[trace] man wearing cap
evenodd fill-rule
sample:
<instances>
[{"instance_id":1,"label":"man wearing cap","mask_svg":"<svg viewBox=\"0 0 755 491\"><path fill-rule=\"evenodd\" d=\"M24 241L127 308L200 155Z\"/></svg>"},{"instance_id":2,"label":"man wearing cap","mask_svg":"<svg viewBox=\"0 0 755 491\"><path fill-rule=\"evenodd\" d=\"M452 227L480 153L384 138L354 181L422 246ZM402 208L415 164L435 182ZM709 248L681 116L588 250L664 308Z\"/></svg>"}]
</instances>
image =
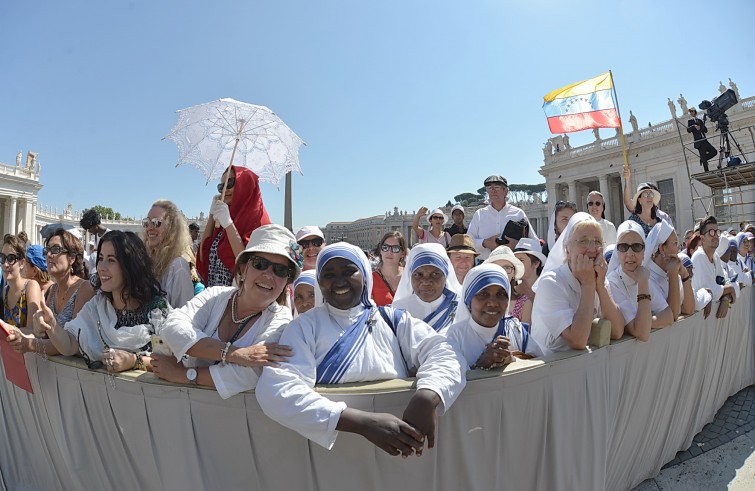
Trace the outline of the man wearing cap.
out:
<instances>
[{"instance_id":1,"label":"man wearing cap","mask_svg":"<svg viewBox=\"0 0 755 491\"><path fill-rule=\"evenodd\" d=\"M456 205L452 208L451 217L454 223L449 227L443 230L448 233L452 237L458 234L467 234L467 229L464 225L465 211L463 205Z\"/></svg>"},{"instance_id":2,"label":"man wearing cap","mask_svg":"<svg viewBox=\"0 0 755 491\"><path fill-rule=\"evenodd\" d=\"M302 270L308 270L315 269L317 257L321 249L325 244L324 235L320 228L316 226L305 226L298 230L295 237L297 242L301 247L303 252L303 263Z\"/></svg>"},{"instance_id":3,"label":"man wearing cap","mask_svg":"<svg viewBox=\"0 0 755 491\"><path fill-rule=\"evenodd\" d=\"M463 234L457 234L452 237L447 249L447 253L453 266L456 277L460 284L462 284L466 275L474 265L475 259L479 254L476 250L472 239L469 235Z\"/></svg>"},{"instance_id":4,"label":"man wearing cap","mask_svg":"<svg viewBox=\"0 0 755 491\"><path fill-rule=\"evenodd\" d=\"M522 209L507 203L508 187L507 179L499 175L492 175L485 179L484 183L489 199L489 205L476 211L472 219L467 232L472 238L476 249L480 254L480 258L485 260L498 245L507 245L513 248L516 244L509 242L508 244L500 243L495 239L500 239L503 232L509 221L517 221L528 218ZM529 226L529 237L537 240L539 238Z\"/></svg>"},{"instance_id":5,"label":"man wearing cap","mask_svg":"<svg viewBox=\"0 0 755 491\"><path fill-rule=\"evenodd\" d=\"M717 155L717 151L706 138L707 129L703 120L699 119L695 108L689 108L690 119L688 120L687 127L687 132L693 134L694 140L694 148L698 150L700 157L700 162L703 167L705 172L709 172L708 164L708 160L716 156Z\"/></svg>"}]
</instances>

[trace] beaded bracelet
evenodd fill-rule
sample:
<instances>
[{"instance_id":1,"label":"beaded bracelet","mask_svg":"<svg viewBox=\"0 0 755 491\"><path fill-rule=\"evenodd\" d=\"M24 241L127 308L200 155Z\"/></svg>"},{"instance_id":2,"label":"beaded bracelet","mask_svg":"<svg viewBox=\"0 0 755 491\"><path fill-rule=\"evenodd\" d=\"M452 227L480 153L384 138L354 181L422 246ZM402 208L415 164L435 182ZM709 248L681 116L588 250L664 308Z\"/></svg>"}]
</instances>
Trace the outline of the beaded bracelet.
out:
<instances>
[{"instance_id":1,"label":"beaded bracelet","mask_svg":"<svg viewBox=\"0 0 755 491\"><path fill-rule=\"evenodd\" d=\"M227 342L224 347L221 351L221 365L225 366L226 364L226 359L228 351L231 345L231 342Z\"/></svg>"},{"instance_id":2,"label":"beaded bracelet","mask_svg":"<svg viewBox=\"0 0 755 491\"><path fill-rule=\"evenodd\" d=\"M637 300L638 302L642 300L651 300L651 295L649 294L638 294L637 296Z\"/></svg>"},{"instance_id":3,"label":"beaded bracelet","mask_svg":"<svg viewBox=\"0 0 755 491\"><path fill-rule=\"evenodd\" d=\"M146 368L143 359L142 355L140 353L136 353L135 352L136 360L135 364L133 368L134 370L138 370L145 371Z\"/></svg>"}]
</instances>

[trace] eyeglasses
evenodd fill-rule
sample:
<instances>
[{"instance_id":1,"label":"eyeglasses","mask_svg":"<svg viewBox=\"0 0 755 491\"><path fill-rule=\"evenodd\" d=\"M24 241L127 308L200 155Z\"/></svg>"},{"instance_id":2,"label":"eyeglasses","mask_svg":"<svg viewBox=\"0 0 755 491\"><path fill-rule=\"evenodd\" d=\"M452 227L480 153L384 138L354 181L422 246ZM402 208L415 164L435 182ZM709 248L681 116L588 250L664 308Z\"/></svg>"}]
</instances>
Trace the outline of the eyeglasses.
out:
<instances>
[{"instance_id":1,"label":"eyeglasses","mask_svg":"<svg viewBox=\"0 0 755 491\"><path fill-rule=\"evenodd\" d=\"M586 204L589 206L601 206L604 204L601 202L596 202L590 201Z\"/></svg>"},{"instance_id":2,"label":"eyeglasses","mask_svg":"<svg viewBox=\"0 0 755 491\"><path fill-rule=\"evenodd\" d=\"M43 248L43 251L42 251L44 255L50 255L55 256L60 254L70 252L59 245L56 245L52 246Z\"/></svg>"},{"instance_id":3,"label":"eyeglasses","mask_svg":"<svg viewBox=\"0 0 755 491\"><path fill-rule=\"evenodd\" d=\"M226 189L232 189L235 185L235 178L236 177L232 176L228 178ZM221 181L217 186L218 193L222 193L223 191L224 182L222 179Z\"/></svg>"},{"instance_id":4,"label":"eyeglasses","mask_svg":"<svg viewBox=\"0 0 755 491\"><path fill-rule=\"evenodd\" d=\"M643 191L640 195L640 197L645 198L649 198L654 197L654 192L650 190L646 191Z\"/></svg>"},{"instance_id":5,"label":"eyeglasses","mask_svg":"<svg viewBox=\"0 0 755 491\"><path fill-rule=\"evenodd\" d=\"M505 266L501 266L507 274L510 274L515 272L515 267L510 265L503 265Z\"/></svg>"},{"instance_id":6,"label":"eyeglasses","mask_svg":"<svg viewBox=\"0 0 755 491\"><path fill-rule=\"evenodd\" d=\"M21 256L14 254L8 254L8 255L0 253L0 265L4 264L7 262L9 266L13 266L17 261L23 258L23 256Z\"/></svg>"},{"instance_id":7,"label":"eyeglasses","mask_svg":"<svg viewBox=\"0 0 755 491\"><path fill-rule=\"evenodd\" d=\"M605 244L600 240L586 239L576 240L576 244L583 248L587 249L591 248L601 248Z\"/></svg>"},{"instance_id":8,"label":"eyeglasses","mask_svg":"<svg viewBox=\"0 0 755 491\"><path fill-rule=\"evenodd\" d=\"M79 353L84 360L86 365L88 369L93 370L102 369L104 365L102 361L97 360L93 362L88 355L83 350L81 347L80 340L81 330L79 330L77 337L77 341L79 345Z\"/></svg>"},{"instance_id":9,"label":"eyeglasses","mask_svg":"<svg viewBox=\"0 0 755 491\"><path fill-rule=\"evenodd\" d=\"M321 238L314 238L316 239L307 240L305 239L298 241L298 244L304 249L308 248L310 245L314 247L321 247L325 241Z\"/></svg>"},{"instance_id":10,"label":"eyeglasses","mask_svg":"<svg viewBox=\"0 0 755 491\"><path fill-rule=\"evenodd\" d=\"M707 235L711 237L720 237L721 233L721 230L719 229L709 229L704 233L700 235Z\"/></svg>"},{"instance_id":11,"label":"eyeglasses","mask_svg":"<svg viewBox=\"0 0 755 491\"><path fill-rule=\"evenodd\" d=\"M157 218L146 218L142 221L142 225L144 229L148 228L150 224L154 226L155 228L159 228L162 224L164 220Z\"/></svg>"},{"instance_id":12,"label":"eyeglasses","mask_svg":"<svg viewBox=\"0 0 755 491\"><path fill-rule=\"evenodd\" d=\"M438 220L443 220L443 217L441 216L439 216L435 215L437 216L433 216L429 219L433 220L437 219Z\"/></svg>"},{"instance_id":13,"label":"eyeglasses","mask_svg":"<svg viewBox=\"0 0 755 491\"><path fill-rule=\"evenodd\" d=\"M393 245L383 244L380 248L382 252L389 252L389 251L393 253L400 253L402 249L400 245Z\"/></svg>"},{"instance_id":14,"label":"eyeglasses","mask_svg":"<svg viewBox=\"0 0 755 491\"><path fill-rule=\"evenodd\" d=\"M631 244L625 243L616 243L616 250L623 253L628 251L631 248L633 252L637 253L642 252L645 248L644 243L635 243Z\"/></svg>"},{"instance_id":15,"label":"eyeglasses","mask_svg":"<svg viewBox=\"0 0 755 491\"><path fill-rule=\"evenodd\" d=\"M264 271L272 266L272 270L275 275L281 278L285 278L289 277L291 270L290 266L276 263L273 262L260 256L252 255L249 260L249 261L254 268L260 271Z\"/></svg>"}]
</instances>

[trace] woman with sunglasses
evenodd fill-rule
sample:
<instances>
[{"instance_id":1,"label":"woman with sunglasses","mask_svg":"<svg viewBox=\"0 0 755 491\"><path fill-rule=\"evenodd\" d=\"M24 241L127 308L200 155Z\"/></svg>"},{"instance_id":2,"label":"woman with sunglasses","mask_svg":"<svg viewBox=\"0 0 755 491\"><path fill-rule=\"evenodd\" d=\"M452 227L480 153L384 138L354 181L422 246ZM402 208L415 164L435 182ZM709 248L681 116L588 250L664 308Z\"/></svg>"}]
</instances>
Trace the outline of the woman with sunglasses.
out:
<instances>
[{"instance_id":1,"label":"woman with sunglasses","mask_svg":"<svg viewBox=\"0 0 755 491\"><path fill-rule=\"evenodd\" d=\"M213 200L209 217L201 241L197 258L197 270L207 287L216 286L231 286L236 258L244 249L253 230L262 225L269 224L270 220L263 203L257 175L248 169L242 167L232 166L226 189L222 197L216 196ZM228 169L222 175L217 191L223 194L223 187Z\"/></svg>"},{"instance_id":2,"label":"woman with sunglasses","mask_svg":"<svg viewBox=\"0 0 755 491\"><path fill-rule=\"evenodd\" d=\"M143 222L144 232L143 239L153 264L155 276L159 279L162 290L166 292L168 302L172 308L180 308L194 296L194 279L199 280L196 276L195 260L189 230L183 217L174 203L167 200L157 200L152 206Z\"/></svg>"},{"instance_id":3,"label":"woman with sunglasses","mask_svg":"<svg viewBox=\"0 0 755 491\"><path fill-rule=\"evenodd\" d=\"M633 202L635 205L633 212L627 219L637 223L642 227L645 237L650 231L661 219L657 214L658 206L661 197L660 193L647 183L643 183L638 186L637 191L633 198Z\"/></svg>"},{"instance_id":4,"label":"woman with sunglasses","mask_svg":"<svg viewBox=\"0 0 755 491\"><path fill-rule=\"evenodd\" d=\"M605 218L605 200L602 194L597 191L591 191L587 197L587 212L597 220L603 231L605 247L616 244L617 235L616 228L614 224Z\"/></svg>"},{"instance_id":5,"label":"woman with sunglasses","mask_svg":"<svg viewBox=\"0 0 755 491\"><path fill-rule=\"evenodd\" d=\"M404 267L405 259L408 253L406 241L402 234L398 231L393 231L385 234L378 245L377 250L379 261L372 274L373 280L372 295L373 299L378 306L384 306L392 303L400 282Z\"/></svg>"},{"instance_id":6,"label":"woman with sunglasses","mask_svg":"<svg viewBox=\"0 0 755 491\"><path fill-rule=\"evenodd\" d=\"M32 319L35 313L39 309L42 298L40 286L36 281L26 279L23 274L26 266L25 256L26 250L24 243L16 236L8 234L3 238L2 253L0 253L0 265L3 273L4 285L2 293L3 299L3 312L2 319L8 324L23 329L32 327Z\"/></svg>"},{"instance_id":7,"label":"woman with sunglasses","mask_svg":"<svg viewBox=\"0 0 755 491\"><path fill-rule=\"evenodd\" d=\"M278 224L262 225L252 232L248 246L238 256L234 270L239 287L211 287L192 299L182 308L172 311L159 334L173 355L153 355L152 366L155 375L170 382L215 387L221 397L225 399L243 391L254 389L263 366L275 366L292 354L290 348L276 344L283 329L291 320L291 310L285 306L286 286L295 280L301 272L301 256L292 233ZM188 360L182 363L187 354Z\"/></svg>"},{"instance_id":8,"label":"woman with sunglasses","mask_svg":"<svg viewBox=\"0 0 755 491\"><path fill-rule=\"evenodd\" d=\"M625 321L610 293L606 275L608 266L603 256L602 229L594 218L586 213L580 212L573 215L548 257L542 274L536 285L536 295L533 306L531 334L546 355L570 349L581 350L587 346L593 320L598 317L611 321L611 339L618 339L623 336Z\"/></svg>"},{"instance_id":9,"label":"woman with sunglasses","mask_svg":"<svg viewBox=\"0 0 755 491\"><path fill-rule=\"evenodd\" d=\"M662 291L655 282L650 282L650 272L647 265L651 254L645 255L645 234L640 225L633 221L627 220L620 225L617 232L617 244L609 266L609 271L606 277L609 283L611 294L623 316L625 323L624 327L626 332L641 341L649 341L650 330L665 327L673 323L673 314ZM673 285L678 289L678 284Z\"/></svg>"},{"instance_id":10,"label":"woman with sunglasses","mask_svg":"<svg viewBox=\"0 0 755 491\"><path fill-rule=\"evenodd\" d=\"M421 218L427 214L429 208L422 206L415 215L412 226L421 244L428 243L439 243L444 249L448 247L451 239L450 233L444 231L443 227L447 221L447 217L440 208L433 210L429 216L428 221L430 226L428 230L423 229L419 224Z\"/></svg>"},{"instance_id":11,"label":"woman with sunglasses","mask_svg":"<svg viewBox=\"0 0 755 491\"><path fill-rule=\"evenodd\" d=\"M45 305L34 317L36 331L44 330L57 351L66 356L81 354L90 368L101 368L105 366L110 372L121 372L127 370L148 370L150 366L151 336L167 315L169 307L158 282L154 276L151 261L142 240L134 232L109 231L100 239L97 251L97 273L95 287L102 291L84 305L78 315L63 326L59 325L51 309Z\"/></svg>"}]
</instances>

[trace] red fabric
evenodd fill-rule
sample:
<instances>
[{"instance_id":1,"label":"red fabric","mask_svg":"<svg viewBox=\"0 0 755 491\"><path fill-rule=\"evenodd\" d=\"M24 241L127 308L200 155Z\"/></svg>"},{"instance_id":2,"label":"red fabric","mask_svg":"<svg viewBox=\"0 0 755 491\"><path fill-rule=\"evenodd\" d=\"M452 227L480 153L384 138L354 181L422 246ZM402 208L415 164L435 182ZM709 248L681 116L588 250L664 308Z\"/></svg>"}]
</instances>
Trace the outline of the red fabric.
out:
<instances>
[{"instance_id":1,"label":"red fabric","mask_svg":"<svg viewBox=\"0 0 755 491\"><path fill-rule=\"evenodd\" d=\"M616 109L602 110L547 118L550 131L555 134L573 132L593 128L616 128L620 127L620 123Z\"/></svg>"},{"instance_id":2,"label":"red fabric","mask_svg":"<svg viewBox=\"0 0 755 491\"><path fill-rule=\"evenodd\" d=\"M242 243L246 245L253 230L262 225L271 223L263 203L257 175L247 168L233 166L235 177L234 193L230 207L230 213L233 223L242 239ZM197 258L197 271L206 282L209 266L209 254L210 248L216 237L224 229L217 227L202 243L202 256ZM235 255L228 240L228 236L225 232L218 246L218 256L227 269L232 272L235 264Z\"/></svg>"},{"instance_id":3,"label":"red fabric","mask_svg":"<svg viewBox=\"0 0 755 491\"><path fill-rule=\"evenodd\" d=\"M372 297L377 306L384 306L392 304L393 300L393 296L385 283L379 274L375 271L372 272L373 279Z\"/></svg>"}]
</instances>

